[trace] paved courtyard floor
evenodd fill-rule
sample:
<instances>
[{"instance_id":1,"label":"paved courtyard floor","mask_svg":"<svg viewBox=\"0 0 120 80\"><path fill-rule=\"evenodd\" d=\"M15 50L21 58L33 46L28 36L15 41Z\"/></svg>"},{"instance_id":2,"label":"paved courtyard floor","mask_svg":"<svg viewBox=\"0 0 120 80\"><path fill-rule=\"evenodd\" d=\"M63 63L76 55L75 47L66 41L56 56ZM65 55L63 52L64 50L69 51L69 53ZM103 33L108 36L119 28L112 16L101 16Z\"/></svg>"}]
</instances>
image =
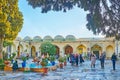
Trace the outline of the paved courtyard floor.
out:
<instances>
[{"instance_id":1,"label":"paved courtyard floor","mask_svg":"<svg viewBox=\"0 0 120 80\"><path fill-rule=\"evenodd\" d=\"M100 67L100 63L98 60L96 63L96 68L92 69L90 67L90 61L86 61L81 65L77 66L79 67L73 66L71 66L69 62L66 67L63 68L65 69L59 69L58 67L56 71L49 71L48 74L43 76L41 73L27 72L8 72L0 71L0 80L120 80L120 61L117 61L116 67L116 71L113 71L112 69L112 65L110 60L107 60L105 63L105 69L101 69Z\"/></svg>"}]
</instances>

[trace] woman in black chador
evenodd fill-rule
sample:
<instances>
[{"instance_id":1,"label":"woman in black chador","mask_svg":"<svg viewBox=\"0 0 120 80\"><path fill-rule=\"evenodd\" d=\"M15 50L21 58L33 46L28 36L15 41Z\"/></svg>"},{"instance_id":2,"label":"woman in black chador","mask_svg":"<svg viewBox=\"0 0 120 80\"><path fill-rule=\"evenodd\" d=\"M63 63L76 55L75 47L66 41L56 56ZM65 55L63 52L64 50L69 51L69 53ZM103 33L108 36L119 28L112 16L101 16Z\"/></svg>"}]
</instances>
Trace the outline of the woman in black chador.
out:
<instances>
[{"instance_id":1,"label":"woman in black chador","mask_svg":"<svg viewBox=\"0 0 120 80\"><path fill-rule=\"evenodd\" d=\"M104 64L106 55L105 57L105 53L101 53L100 57L99 57L101 65L101 69L104 69Z\"/></svg>"},{"instance_id":2,"label":"woman in black chador","mask_svg":"<svg viewBox=\"0 0 120 80\"><path fill-rule=\"evenodd\" d=\"M83 56L82 58L82 54L81 53L79 57L80 59L80 63L81 65L84 61Z\"/></svg>"},{"instance_id":3,"label":"woman in black chador","mask_svg":"<svg viewBox=\"0 0 120 80\"><path fill-rule=\"evenodd\" d=\"M113 70L115 70L115 66L117 58L117 57L114 52L113 55L111 57L112 62L113 66Z\"/></svg>"}]
</instances>

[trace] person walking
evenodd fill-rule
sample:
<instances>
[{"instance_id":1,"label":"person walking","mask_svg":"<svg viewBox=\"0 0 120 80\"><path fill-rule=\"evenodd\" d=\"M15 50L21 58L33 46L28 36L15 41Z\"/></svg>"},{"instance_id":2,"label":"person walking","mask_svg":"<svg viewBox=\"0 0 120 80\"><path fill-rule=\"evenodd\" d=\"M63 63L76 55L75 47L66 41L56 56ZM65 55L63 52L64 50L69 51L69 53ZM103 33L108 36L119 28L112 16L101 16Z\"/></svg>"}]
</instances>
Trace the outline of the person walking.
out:
<instances>
[{"instance_id":1,"label":"person walking","mask_svg":"<svg viewBox=\"0 0 120 80\"><path fill-rule=\"evenodd\" d=\"M94 54L92 54L91 57L91 68L95 68L96 59L96 55Z\"/></svg>"},{"instance_id":2,"label":"person walking","mask_svg":"<svg viewBox=\"0 0 120 80\"><path fill-rule=\"evenodd\" d=\"M75 57L73 53L70 55L70 60L72 67L74 65L75 61Z\"/></svg>"},{"instance_id":3,"label":"person walking","mask_svg":"<svg viewBox=\"0 0 120 80\"><path fill-rule=\"evenodd\" d=\"M76 52L75 57L76 66L78 66L78 54Z\"/></svg>"},{"instance_id":4,"label":"person walking","mask_svg":"<svg viewBox=\"0 0 120 80\"><path fill-rule=\"evenodd\" d=\"M105 59L105 53L101 53L100 57L99 58L101 66L101 69L104 69L104 65Z\"/></svg>"},{"instance_id":5,"label":"person walking","mask_svg":"<svg viewBox=\"0 0 120 80\"><path fill-rule=\"evenodd\" d=\"M115 65L116 63L117 57L114 52L113 55L111 57L113 68L114 71L115 69Z\"/></svg>"},{"instance_id":6,"label":"person walking","mask_svg":"<svg viewBox=\"0 0 120 80\"><path fill-rule=\"evenodd\" d=\"M79 56L80 62L80 64L81 66L84 61L83 56L82 58L82 54L80 54Z\"/></svg>"}]
</instances>

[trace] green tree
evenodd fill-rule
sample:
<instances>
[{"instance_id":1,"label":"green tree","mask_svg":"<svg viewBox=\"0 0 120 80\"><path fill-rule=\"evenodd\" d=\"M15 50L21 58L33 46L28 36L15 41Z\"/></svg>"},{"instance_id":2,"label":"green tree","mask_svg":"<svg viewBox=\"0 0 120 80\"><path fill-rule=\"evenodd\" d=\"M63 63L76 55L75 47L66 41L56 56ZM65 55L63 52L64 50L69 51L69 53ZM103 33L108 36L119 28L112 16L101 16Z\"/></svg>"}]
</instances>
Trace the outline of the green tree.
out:
<instances>
[{"instance_id":1,"label":"green tree","mask_svg":"<svg viewBox=\"0 0 120 80\"><path fill-rule=\"evenodd\" d=\"M120 37L120 1L118 0L27 0L29 5L30 5L34 8L40 7L42 11L40 12L44 13L48 13L47 12L52 10L55 11L60 11L67 12L65 11L73 9L76 6L81 8L85 10L83 11L88 11L87 16L86 15L88 23L86 25L88 30L94 31L92 32L95 34L99 34L106 35L106 37L113 37L113 36L117 38L115 39L119 39Z\"/></svg>"},{"instance_id":2,"label":"green tree","mask_svg":"<svg viewBox=\"0 0 120 80\"><path fill-rule=\"evenodd\" d=\"M47 54L47 53L51 56L56 54L56 49L55 45L54 45L49 42L43 42L40 47L41 51L41 53L46 54Z\"/></svg>"},{"instance_id":3,"label":"green tree","mask_svg":"<svg viewBox=\"0 0 120 80\"><path fill-rule=\"evenodd\" d=\"M3 42L6 46L7 41L8 43L12 43L12 42L16 37L18 35L18 31L19 33L21 29L23 24L23 16L21 12L19 11L18 4L18 0L0 0L0 58L2 58L2 56Z\"/></svg>"}]
</instances>

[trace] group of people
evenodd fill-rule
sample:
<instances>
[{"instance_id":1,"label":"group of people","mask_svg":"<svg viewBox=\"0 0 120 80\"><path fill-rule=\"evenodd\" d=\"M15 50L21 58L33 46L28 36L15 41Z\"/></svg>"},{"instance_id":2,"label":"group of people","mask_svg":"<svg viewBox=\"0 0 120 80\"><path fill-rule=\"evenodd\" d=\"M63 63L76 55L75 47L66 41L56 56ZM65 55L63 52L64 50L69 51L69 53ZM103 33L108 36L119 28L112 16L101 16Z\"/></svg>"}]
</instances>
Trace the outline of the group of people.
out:
<instances>
[{"instance_id":1,"label":"group of people","mask_svg":"<svg viewBox=\"0 0 120 80\"><path fill-rule=\"evenodd\" d=\"M74 65L78 66L79 62L81 66L84 61L84 57L83 59L82 54L70 54L68 58L68 60L71 64L73 66ZM90 54L89 58L91 62L91 68L95 68L96 60L97 59L95 54L93 53L91 54ZM106 57L106 54L105 53L101 53L99 57L101 68L102 69L104 69L104 65ZM115 70L115 66L117 58L116 54L114 52L113 55L111 57L112 64L113 66L113 70ZM14 72L15 71L18 69L18 65L17 61L14 61L14 62L12 67Z\"/></svg>"},{"instance_id":2,"label":"group of people","mask_svg":"<svg viewBox=\"0 0 120 80\"><path fill-rule=\"evenodd\" d=\"M81 65L84 61L83 56L82 58L82 54L70 54L69 58L68 56L68 61L70 61L71 65L76 65L77 67L79 62Z\"/></svg>"},{"instance_id":3,"label":"group of people","mask_svg":"<svg viewBox=\"0 0 120 80\"><path fill-rule=\"evenodd\" d=\"M101 68L102 69L104 69L104 65L106 57L106 55L103 51L103 53L101 53L99 57ZM96 59L96 55L94 53L90 55L91 64L91 68L95 68ZM115 70L115 66L117 58L116 54L114 52L111 57L112 64L113 66L113 70Z\"/></svg>"},{"instance_id":4,"label":"group of people","mask_svg":"<svg viewBox=\"0 0 120 80\"><path fill-rule=\"evenodd\" d=\"M100 57L99 57L101 68L102 69L104 69L104 65L106 56L105 53L101 53ZM114 52L111 57L112 64L113 66L113 70L115 70L115 66L117 58L116 54ZM97 55L93 54L91 56L91 68L94 67L95 69L96 56Z\"/></svg>"},{"instance_id":5,"label":"group of people","mask_svg":"<svg viewBox=\"0 0 120 80\"><path fill-rule=\"evenodd\" d=\"M74 65L78 66L78 63L80 63L80 66L84 61L84 57L83 59L82 54L70 54L68 58L68 61L72 64L70 65ZM104 52L99 54L101 55L98 57L98 58L100 62L101 68L102 69L104 69L104 65L106 57L106 53ZM91 68L95 68L96 61L97 59L96 55L93 53L92 53L88 56L91 62ZM116 54L114 52L111 57L112 65L113 66L113 70L115 70L115 66L117 58Z\"/></svg>"}]
</instances>

